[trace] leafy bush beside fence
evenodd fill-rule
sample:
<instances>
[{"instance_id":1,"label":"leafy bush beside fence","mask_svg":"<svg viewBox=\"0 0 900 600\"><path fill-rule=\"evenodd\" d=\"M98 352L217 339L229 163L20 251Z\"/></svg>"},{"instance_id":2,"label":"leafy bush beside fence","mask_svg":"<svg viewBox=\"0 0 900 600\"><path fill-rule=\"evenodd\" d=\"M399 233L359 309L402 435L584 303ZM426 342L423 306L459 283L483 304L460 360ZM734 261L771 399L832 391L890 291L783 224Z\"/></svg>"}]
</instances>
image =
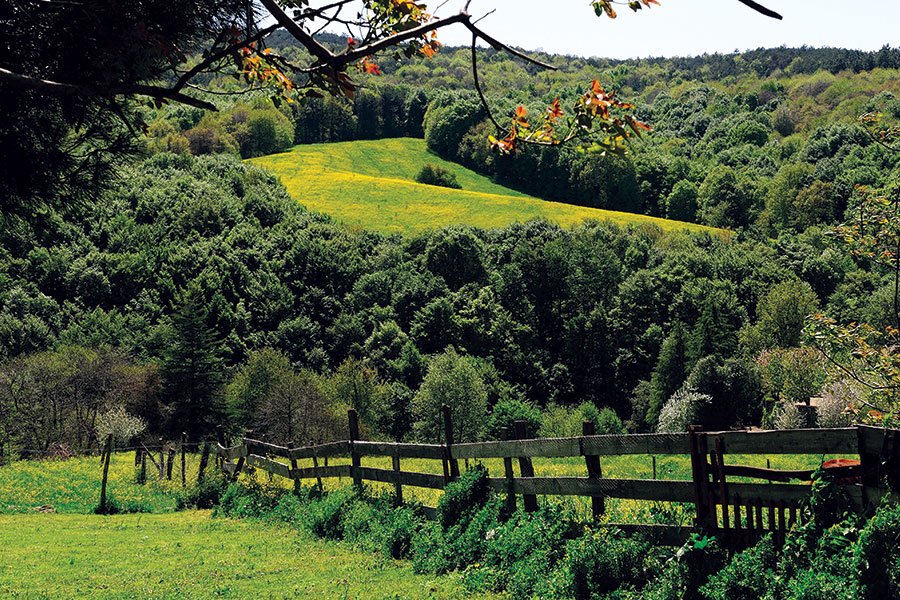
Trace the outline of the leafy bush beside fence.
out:
<instances>
[{"instance_id":1,"label":"leafy bush beside fence","mask_svg":"<svg viewBox=\"0 0 900 600\"><path fill-rule=\"evenodd\" d=\"M503 499L487 490L487 471L476 466L448 485L437 509L437 520L427 520L420 505L394 506L391 496L371 494L349 487L324 494L313 488L301 488L297 494L275 484L260 482L253 472L227 488L216 514L234 517L251 517L284 522L323 538L342 540L390 559L410 558L416 572L434 574L461 571L470 592L505 592L516 598L552 597L637 599L804 598L823 599L899 597L900 586L900 507L885 504L869 522L851 514L816 510L818 499L834 497L834 486L821 481L808 508L813 519L789 533L783 551L767 536L756 545L729 558L716 539L695 535L679 550L655 546L642 536L582 523L565 504L543 502L537 512L509 511Z\"/></svg>"}]
</instances>

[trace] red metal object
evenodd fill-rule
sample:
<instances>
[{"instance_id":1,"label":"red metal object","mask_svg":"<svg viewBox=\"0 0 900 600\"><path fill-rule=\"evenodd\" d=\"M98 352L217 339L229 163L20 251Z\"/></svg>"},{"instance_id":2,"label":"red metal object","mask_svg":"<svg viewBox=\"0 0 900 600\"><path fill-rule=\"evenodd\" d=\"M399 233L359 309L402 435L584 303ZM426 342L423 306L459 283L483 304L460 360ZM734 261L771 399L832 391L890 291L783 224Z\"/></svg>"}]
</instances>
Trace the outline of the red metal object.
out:
<instances>
[{"instance_id":1,"label":"red metal object","mask_svg":"<svg viewBox=\"0 0 900 600\"><path fill-rule=\"evenodd\" d=\"M822 469L832 477L835 483L843 485L862 484L861 467L861 460L842 458L825 461L822 465Z\"/></svg>"}]
</instances>

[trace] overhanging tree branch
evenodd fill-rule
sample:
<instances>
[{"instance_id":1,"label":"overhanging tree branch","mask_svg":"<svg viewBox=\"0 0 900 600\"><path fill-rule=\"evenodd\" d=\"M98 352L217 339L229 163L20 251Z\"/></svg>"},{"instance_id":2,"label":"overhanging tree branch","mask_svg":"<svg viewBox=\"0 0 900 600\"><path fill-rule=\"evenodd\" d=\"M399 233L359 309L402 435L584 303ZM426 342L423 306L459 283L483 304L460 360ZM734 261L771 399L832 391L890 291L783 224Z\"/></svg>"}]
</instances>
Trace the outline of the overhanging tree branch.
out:
<instances>
[{"instance_id":1,"label":"overhanging tree branch","mask_svg":"<svg viewBox=\"0 0 900 600\"><path fill-rule=\"evenodd\" d=\"M22 74L0 67L0 80L16 85L33 89L55 95L80 96L109 97L124 95L141 95L153 98L157 100L171 100L187 105L208 110L217 110L214 104L190 96L173 89L143 84L134 84L109 87L103 86L95 87L87 85L80 85L43 79Z\"/></svg>"}]
</instances>

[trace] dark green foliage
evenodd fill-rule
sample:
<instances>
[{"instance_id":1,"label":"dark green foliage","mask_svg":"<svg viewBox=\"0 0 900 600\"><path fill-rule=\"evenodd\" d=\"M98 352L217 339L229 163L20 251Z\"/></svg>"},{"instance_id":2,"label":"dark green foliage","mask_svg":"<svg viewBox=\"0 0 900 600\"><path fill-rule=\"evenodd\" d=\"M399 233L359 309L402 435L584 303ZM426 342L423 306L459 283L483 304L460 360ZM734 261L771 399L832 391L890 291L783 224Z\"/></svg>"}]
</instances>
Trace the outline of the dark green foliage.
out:
<instances>
[{"instance_id":1,"label":"dark green foliage","mask_svg":"<svg viewBox=\"0 0 900 600\"><path fill-rule=\"evenodd\" d=\"M437 507L438 522L445 531L452 527L467 524L473 517L488 501L490 494L487 469L482 465L478 464L462 473L459 479L447 485Z\"/></svg>"},{"instance_id":2,"label":"dark green foliage","mask_svg":"<svg viewBox=\"0 0 900 600\"><path fill-rule=\"evenodd\" d=\"M94 514L101 515L131 514L138 513L151 513L153 508L146 503L139 500L131 500L124 502L119 502L112 494L107 493L105 506L101 507L99 504L93 509Z\"/></svg>"},{"instance_id":3,"label":"dark green foliage","mask_svg":"<svg viewBox=\"0 0 900 600\"><path fill-rule=\"evenodd\" d=\"M171 332L167 340L167 349L162 361L160 370L163 382L163 399L171 408L171 432L186 431L191 439L200 439L213 433L217 425L223 422L222 387L224 379L224 365L220 356L220 348L215 332L207 323L209 315L198 290L192 289L186 295L172 319Z\"/></svg>"},{"instance_id":4,"label":"dark green foliage","mask_svg":"<svg viewBox=\"0 0 900 600\"><path fill-rule=\"evenodd\" d=\"M900 597L900 507L884 504L861 532L855 558L863 598L870 600Z\"/></svg>"},{"instance_id":5,"label":"dark green foliage","mask_svg":"<svg viewBox=\"0 0 900 600\"><path fill-rule=\"evenodd\" d=\"M737 554L722 570L712 576L707 584L700 589L702 596L714 600L756 600L763 597L772 585L777 565L777 554L770 534L753 547Z\"/></svg>"},{"instance_id":6,"label":"dark green foliage","mask_svg":"<svg viewBox=\"0 0 900 600\"><path fill-rule=\"evenodd\" d=\"M346 512L358 497L358 493L353 487L344 487L324 495L320 500L310 504L302 518L306 528L319 537L338 540L344 538Z\"/></svg>"},{"instance_id":7,"label":"dark green foliage","mask_svg":"<svg viewBox=\"0 0 900 600\"><path fill-rule=\"evenodd\" d=\"M512 434L515 426L515 422L521 420L526 422L525 429L527 438L537 437L541 424L541 411L532 404L517 398L503 398L494 406L488 419L486 435L492 439L500 440L501 428L507 427Z\"/></svg>"},{"instance_id":8,"label":"dark green foliage","mask_svg":"<svg viewBox=\"0 0 900 600\"><path fill-rule=\"evenodd\" d=\"M600 597L621 587L632 588L640 588L654 575L647 570L651 546L647 541L636 538L630 538L604 532L584 536L569 543L566 550L565 564L568 570L569 593L578 600L588 600Z\"/></svg>"},{"instance_id":9,"label":"dark green foliage","mask_svg":"<svg viewBox=\"0 0 900 600\"><path fill-rule=\"evenodd\" d=\"M458 182L454 173L443 167L434 165L429 163L424 165L416 177L416 181L423 184L445 187L455 189L462 189L462 187Z\"/></svg>"},{"instance_id":10,"label":"dark green foliage","mask_svg":"<svg viewBox=\"0 0 900 600\"><path fill-rule=\"evenodd\" d=\"M182 494L178 499L178 508L183 509L187 508L210 509L220 504L222 497L229 488L228 482L224 475L217 473L209 473L201 482L190 485Z\"/></svg>"},{"instance_id":11,"label":"dark green foliage","mask_svg":"<svg viewBox=\"0 0 900 600\"><path fill-rule=\"evenodd\" d=\"M234 518L257 518L266 516L279 505L280 499L289 492L284 488L272 482L260 482L256 471L251 471L242 483L231 483L221 496L215 508L215 513Z\"/></svg>"}]
</instances>

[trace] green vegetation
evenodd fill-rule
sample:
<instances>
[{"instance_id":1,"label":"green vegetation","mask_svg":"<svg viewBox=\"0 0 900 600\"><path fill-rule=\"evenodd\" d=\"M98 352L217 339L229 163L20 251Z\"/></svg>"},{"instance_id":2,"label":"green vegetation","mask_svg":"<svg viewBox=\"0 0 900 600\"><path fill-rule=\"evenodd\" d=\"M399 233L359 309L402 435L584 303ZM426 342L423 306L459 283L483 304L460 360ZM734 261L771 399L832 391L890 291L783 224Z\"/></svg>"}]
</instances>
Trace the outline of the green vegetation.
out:
<instances>
[{"instance_id":1,"label":"green vegetation","mask_svg":"<svg viewBox=\"0 0 900 600\"><path fill-rule=\"evenodd\" d=\"M614 528L597 527L578 518L571 505L543 501L537 512L512 511L488 488L485 469L476 465L448 487L439 501L434 522L424 519L417 505L394 507L388 496L366 494L346 487L324 494L305 488L297 494L250 476L229 487L218 510L227 515L290 524L321 538L345 541L390 558L409 557L416 572L429 574L460 573L467 591L507 593L514 598L548 597L561 598L676 598L719 599L882 598L900 593L894 568L900 555L900 508L885 504L869 522L853 513L841 488L822 480L816 481L806 511L807 520L789 531L784 548L776 548L768 536L746 551L729 556L715 539L694 534L679 550L655 546L640 535L627 536ZM656 510L656 522L678 523L678 512Z\"/></svg>"},{"instance_id":2,"label":"green vegetation","mask_svg":"<svg viewBox=\"0 0 900 600\"><path fill-rule=\"evenodd\" d=\"M291 529L262 523L211 518L207 510L165 515L122 515L107 517L80 515L26 515L0 516L0 544L4 549L0 562L0 595L5 597L100 598L152 597L165 598L247 598L251 597L288 598L298 597L379 599L392 598L469 598L457 578L415 575L409 565L354 550L344 545L314 540Z\"/></svg>"},{"instance_id":3,"label":"green vegetation","mask_svg":"<svg viewBox=\"0 0 900 600\"><path fill-rule=\"evenodd\" d=\"M410 138L295 146L290 152L262 157L250 161L276 174L292 196L309 209L323 212L348 225L389 233L413 234L454 224L488 228L504 227L511 223L542 218L569 227L588 219L609 220L621 225L656 226L666 231L685 229L702 230L699 226L613 211L608 211L540 200L493 183L486 177L428 153L424 141ZM417 184L417 176L425 164L433 164L451 173L461 186L461 191Z\"/></svg>"}]
</instances>

